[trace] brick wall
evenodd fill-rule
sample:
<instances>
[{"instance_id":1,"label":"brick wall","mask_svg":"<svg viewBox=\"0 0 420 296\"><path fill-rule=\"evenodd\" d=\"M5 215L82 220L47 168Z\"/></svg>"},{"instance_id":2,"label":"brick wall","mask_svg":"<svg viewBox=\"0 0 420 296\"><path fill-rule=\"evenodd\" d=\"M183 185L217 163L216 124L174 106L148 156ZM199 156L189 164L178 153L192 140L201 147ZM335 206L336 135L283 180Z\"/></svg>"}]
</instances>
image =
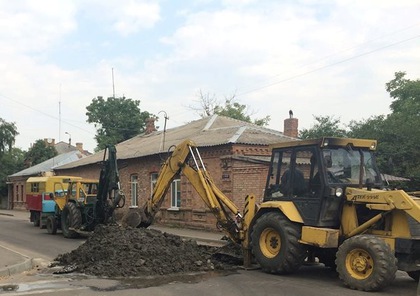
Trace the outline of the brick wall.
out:
<instances>
[{"instance_id":1,"label":"brick wall","mask_svg":"<svg viewBox=\"0 0 420 296\"><path fill-rule=\"evenodd\" d=\"M8 190L11 190L10 197L9 203L6 208L21 210L26 210L26 195L25 184L27 177L14 177L9 180L12 184L8 185Z\"/></svg>"},{"instance_id":2,"label":"brick wall","mask_svg":"<svg viewBox=\"0 0 420 296\"><path fill-rule=\"evenodd\" d=\"M256 156L271 155L267 146L233 145L224 145L212 147L201 148L200 153L207 169L218 188L237 205L239 210L243 212L244 201L246 194L253 194L257 197L257 201L261 200L268 170L268 164L253 163L234 159L234 155ZM201 229L216 230L216 219L185 176L181 174L181 206L177 209L171 208L169 191L154 222L168 225ZM137 175L138 179L137 193L138 197L138 206L143 206L151 194L151 174L159 172L163 159L157 155L134 159L118 161L121 185L126 197L126 206L116 212L121 216L126 212L131 204L132 188L130 181L132 175ZM89 178L99 178L100 165L92 165L68 170L56 171L62 175L74 175ZM165 153L162 157L168 157Z\"/></svg>"}]
</instances>

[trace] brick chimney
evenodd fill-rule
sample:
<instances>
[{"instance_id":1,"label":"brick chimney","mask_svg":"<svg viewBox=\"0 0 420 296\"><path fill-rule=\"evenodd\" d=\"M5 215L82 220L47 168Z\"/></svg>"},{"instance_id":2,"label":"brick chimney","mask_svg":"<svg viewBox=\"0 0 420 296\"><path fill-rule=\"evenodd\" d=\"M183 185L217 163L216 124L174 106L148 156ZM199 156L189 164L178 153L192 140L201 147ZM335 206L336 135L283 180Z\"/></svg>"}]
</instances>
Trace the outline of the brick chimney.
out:
<instances>
[{"instance_id":1,"label":"brick chimney","mask_svg":"<svg viewBox=\"0 0 420 296\"><path fill-rule=\"evenodd\" d=\"M298 136L298 120L297 118L293 118L293 113L291 109L289 112L289 115L290 117L284 120L284 129L283 134L290 137L297 138Z\"/></svg>"},{"instance_id":2,"label":"brick chimney","mask_svg":"<svg viewBox=\"0 0 420 296\"><path fill-rule=\"evenodd\" d=\"M146 121L146 127L145 134L150 134L155 131L157 130L154 123L156 119L154 118L148 118Z\"/></svg>"},{"instance_id":3,"label":"brick chimney","mask_svg":"<svg viewBox=\"0 0 420 296\"><path fill-rule=\"evenodd\" d=\"M54 147L55 145L55 139L49 138L44 138L44 142L47 147Z\"/></svg>"},{"instance_id":4,"label":"brick chimney","mask_svg":"<svg viewBox=\"0 0 420 296\"><path fill-rule=\"evenodd\" d=\"M77 149L81 152L84 152L83 147L83 143L79 142L78 142L75 144Z\"/></svg>"}]
</instances>

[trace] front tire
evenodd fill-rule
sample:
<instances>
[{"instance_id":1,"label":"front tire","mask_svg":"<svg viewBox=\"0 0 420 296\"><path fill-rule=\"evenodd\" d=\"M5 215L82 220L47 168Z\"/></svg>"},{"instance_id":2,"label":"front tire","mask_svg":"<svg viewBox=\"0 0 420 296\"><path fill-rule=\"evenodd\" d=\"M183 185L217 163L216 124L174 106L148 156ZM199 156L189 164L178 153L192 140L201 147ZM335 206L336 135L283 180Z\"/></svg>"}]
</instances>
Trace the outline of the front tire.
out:
<instances>
[{"instance_id":1,"label":"front tire","mask_svg":"<svg viewBox=\"0 0 420 296\"><path fill-rule=\"evenodd\" d=\"M263 271L268 273L287 274L295 272L302 264L306 256L307 251L304 245L300 244L298 241L301 235L301 226L288 220L284 215L276 212L270 212L262 215L256 222L251 233L251 239L252 251L257 261L260 265Z\"/></svg>"},{"instance_id":2,"label":"front tire","mask_svg":"<svg viewBox=\"0 0 420 296\"><path fill-rule=\"evenodd\" d=\"M80 229L80 228L82 224L82 216L80 211L74 203L70 202L68 202L64 207L62 211L61 218L61 227L64 237L69 238L74 238L78 237L78 233L70 228L76 229Z\"/></svg>"},{"instance_id":3,"label":"front tire","mask_svg":"<svg viewBox=\"0 0 420 296\"><path fill-rule=\"evenodd\" d=\"M389 245L383 240L372 235L358 235L345 240L338 250L336 259L337 271L341 280L350 288L365 291L377 291L382 289L389 285L394 280L397 269L397 261Z\"/></svg>"}]
</instances>

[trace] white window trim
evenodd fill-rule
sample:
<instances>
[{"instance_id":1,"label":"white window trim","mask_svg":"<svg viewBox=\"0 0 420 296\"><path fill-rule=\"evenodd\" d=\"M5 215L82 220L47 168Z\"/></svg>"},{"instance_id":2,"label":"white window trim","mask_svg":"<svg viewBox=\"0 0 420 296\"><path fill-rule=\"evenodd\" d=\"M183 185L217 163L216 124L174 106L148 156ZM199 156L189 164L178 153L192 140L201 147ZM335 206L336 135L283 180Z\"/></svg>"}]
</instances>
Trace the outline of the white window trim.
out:
<instances>
[{"instance_id":1,"label":"white window trim","mask_svg":"<svg viewBox=\"0 0 420 296\"><path fill-rule=\"evenodd\" d=\"M169 209L167 210L179 210L179 205L173 205L173 195L174 189L173 191L173 186L175 186L175 184L178 184L179 187L177 188L176 189L177 192L180 191L180 187L181 181L179 177L178 179L174 179L171 184L171 205Z\"/></svg>"},{"instance_id":2,"label":"white window trim","mask_svg":"<svg viewBox=\"0 0 420 296\"><path fill-rule=\"evenodd\" d=\"M134 174L130 175L130 182L131 204L129 208L138 208L138 176L137 174ZM135 181L132 180L135 178ZM135 203L132 202L134 201Z\"/></svg>"}]
</instances>

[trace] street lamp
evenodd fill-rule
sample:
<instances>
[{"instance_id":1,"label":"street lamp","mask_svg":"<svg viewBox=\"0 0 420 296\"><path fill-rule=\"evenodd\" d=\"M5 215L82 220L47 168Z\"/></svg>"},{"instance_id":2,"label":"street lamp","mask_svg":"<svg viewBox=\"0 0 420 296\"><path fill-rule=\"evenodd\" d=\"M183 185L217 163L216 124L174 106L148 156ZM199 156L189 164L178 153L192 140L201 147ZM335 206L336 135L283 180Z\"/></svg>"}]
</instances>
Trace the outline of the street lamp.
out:
<instances>
[{"instance_id":1,"label":"street lamp","mask_svg":"<svg viewBox=\"0 0 420 296\"><path fill-rule=\"evenodd\" d=\"M64 133L68 135L69 135L69 144L67 145L71 146L71 134L67 132Z\"/></svg>"}]
</instances>

